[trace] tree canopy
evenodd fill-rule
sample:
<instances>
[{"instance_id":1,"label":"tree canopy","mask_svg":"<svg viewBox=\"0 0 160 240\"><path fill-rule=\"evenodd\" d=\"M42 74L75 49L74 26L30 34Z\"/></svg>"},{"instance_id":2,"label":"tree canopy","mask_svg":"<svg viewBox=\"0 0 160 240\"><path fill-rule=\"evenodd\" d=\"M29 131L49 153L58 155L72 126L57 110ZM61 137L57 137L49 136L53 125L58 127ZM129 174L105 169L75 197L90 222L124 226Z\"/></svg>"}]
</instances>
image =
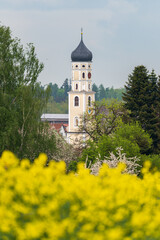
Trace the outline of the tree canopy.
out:
<instances>
[{"instance_id":1,"label":"tree canopy","mask_svg":"<svg viewBox=\"0 0 160 240\"><path fill-rule=\"evenodd\" d=\"M134 68L133 72L129 75L128 80L128 81L125 86L126 91L123 94L124 105L126 109L130 110L130 117L135 121L139 121L143 129L147 131L149 133L153 140L152 152L160 152L160 128L159 107L160 101L159 84L159 80L155 73L153 69L150 75L149 71L142 65Z\"/></svg>"},{"instance_id":2,"label":"tree canopy","mask_svg":"<svg viewBox=\"0 0 160 240\"><path fill-rule=\"evenodd\" d=\"M11 150L21 158L26 157L34 158L33 153L36 147L41 141L41 150L37 151L37 155L41 152L46 151L44 144L48 137L45 133L47 131L47 127L40 122L40 117L49 95L48 89L45 90L41 88L37 78L43 69L43 64L38 59L33 44L28 44L25 49L18 38L13 38L9 27L0 26L0 124L0 153L5 150ZM52 139L52 143L48 141L48 149L50 148L55 149L55 143L54 136L51 136Z\"/></svg>"}]
</instances>

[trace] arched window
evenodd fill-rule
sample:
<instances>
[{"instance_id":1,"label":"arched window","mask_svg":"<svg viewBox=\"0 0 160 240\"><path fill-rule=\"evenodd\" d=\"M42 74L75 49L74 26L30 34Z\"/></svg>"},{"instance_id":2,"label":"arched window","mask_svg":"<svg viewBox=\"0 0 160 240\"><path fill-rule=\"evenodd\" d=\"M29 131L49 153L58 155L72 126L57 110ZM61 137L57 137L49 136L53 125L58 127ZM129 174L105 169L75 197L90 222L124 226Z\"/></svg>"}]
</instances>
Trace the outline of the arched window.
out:
<instances>
[{"instance_id":1,"label":"arched window","mask_svg":"<svg viewBox=\"0 0 160 240\"><path fill-rule=\"evenodd\" d=\"M78 84L76 84L76 91L78 88Z\"/></svg>"},{"instance_id":2,"label":"arched window","mask_svg":"<svg viewBox=\"0 0 160 240\"><path fill-rule=\"evenodd\" d=\"M74 120L74 125L76 128L79 124L79 122L78 117L75 117Z\"/></svg>"},{"instance_id":3,"label":"arched window","mask_svg":"<svg viewBox=\"0 0 160 240\"><path fill-rule=\"evenodd\" d=\"M74 100L74 106L79 106L79 97L77 95Z\"/></svg>"},{"instance_id":4,"label":"arched window","mask_svg":"<svg viewBox=\"0 0 160 240\"><path fill-rule=\"evenodd\" d=\"M88 88L90 91L90 84L88 84Z\"/></svg>"},{"instance_id":5,"label":"arched window","mask_svg":"<svg viewBox=\"0 0 160 240\"><path fill-rule=\"evenodd\" d=\"M85 78L85 73L82 73L82 78Z\"/></svg>"},{"instance_id":6,"label":"arched window","mask_svg":"<svg viewBox=\"0 0 160 240\"><path fill-rule=\"evenodd\" d=\"M89 95L88 100L88 106L91 106L91 97Z\"/></svg>"}]
</instances>

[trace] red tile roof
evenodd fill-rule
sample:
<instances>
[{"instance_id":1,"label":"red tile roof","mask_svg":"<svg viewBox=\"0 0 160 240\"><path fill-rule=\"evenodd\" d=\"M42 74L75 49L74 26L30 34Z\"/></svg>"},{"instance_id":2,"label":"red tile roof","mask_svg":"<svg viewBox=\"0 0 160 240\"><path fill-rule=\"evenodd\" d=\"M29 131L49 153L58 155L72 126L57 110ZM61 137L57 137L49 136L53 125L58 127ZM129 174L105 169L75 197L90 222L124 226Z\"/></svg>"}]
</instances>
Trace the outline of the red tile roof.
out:
<instances>
[{"instance_id":1,"label":"red tile roof","mask_svg":"<svg viewBox=\"0 0 160 240\"><path fill-rule=\"evenodd\" d=\"M67 132L67 129L66 129L68 126L68 124L58 123L50 123L50 128L53 129L53 128L59 133L60 130L63 125L65 132Z\"/></svg>"}]
</instances>

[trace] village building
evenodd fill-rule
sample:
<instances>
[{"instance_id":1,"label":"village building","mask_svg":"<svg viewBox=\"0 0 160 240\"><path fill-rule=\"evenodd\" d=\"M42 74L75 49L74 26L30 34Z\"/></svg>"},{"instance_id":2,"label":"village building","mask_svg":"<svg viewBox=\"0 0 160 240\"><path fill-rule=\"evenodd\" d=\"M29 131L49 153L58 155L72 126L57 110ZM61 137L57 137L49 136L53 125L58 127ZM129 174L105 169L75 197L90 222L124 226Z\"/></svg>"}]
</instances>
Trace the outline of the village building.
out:
<instances>
[{"instance_id":1,"label":"village building","mask_svg":"<svg viewBox=\"0 0 160 240\"><path fill-rule=\"evenodd\" d=\"M90 50L86 47L83 41L83 32L81 32L81 40L77 48L73 51L71 55L72 65L72 73L71 90L68 94L69 100L68 102L69 106L69 125L68 129L67 138L69 143L73 143L81 141L85 141L87 136L85 132L80 132L79 129L79 124L81 124L83 114L87 111L90 111L89 107L90 108L93 101L95 101L95 92L92 91L92 54Z\"/></svg>"},{"instance_id":2,"label":"village building","mask_svg":"<svg viewBox=\"0 0 160 240\"><path fill-rule=\"evenodd\" d=\"M69 143L73 144L86 141L87 135L84 131L82 132L79 131L79 125L83 123L82 117L86 111L90 112L91 105L95 100L95 92L92 91L92 57L93 59L92 53L85 45L83 41L83 32L81 32L81 39L79 44L77 48L72 52L71 57L72 76L71 81L71 90L68 94L68 107L69 111L68 114L43 114L41 118L42 121L47 121L54 125L56 130L56 123L63 125L60 131L67 141Z\"/></svg>"}]
</instances>

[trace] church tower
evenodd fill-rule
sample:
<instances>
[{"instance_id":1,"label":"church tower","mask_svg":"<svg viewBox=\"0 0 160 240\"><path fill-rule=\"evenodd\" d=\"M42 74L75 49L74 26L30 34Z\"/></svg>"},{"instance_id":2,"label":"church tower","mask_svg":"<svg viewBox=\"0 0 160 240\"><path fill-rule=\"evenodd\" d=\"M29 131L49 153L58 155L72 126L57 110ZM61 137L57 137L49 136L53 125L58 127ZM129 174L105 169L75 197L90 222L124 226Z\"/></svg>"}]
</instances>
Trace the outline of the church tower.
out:
<instances>
[{"instance_id":1,"label":"church tower","mask_svg":"<svg viewBox=\"0 0 160 240\"><path fill-rule=\"evenodd\" d=\"M87 136L88 135L84 132L80 132L79 129L79 124L83 122L81 122L83 118L82 119L83 114L87 111L89 111L89 107L91 107L92 102L95 101L95 92L92 91L92 54L89 50L85 45L83 41L83 32L81 32L81 40L77 48L73 51L71 55L72 65L72 72L71 91L68 93L69 97L69 102L68 100L69 108L69 124L67 137L69 143L74 144L78 143L80 141L85 141Z\"/></svg>"}]
</instances>

